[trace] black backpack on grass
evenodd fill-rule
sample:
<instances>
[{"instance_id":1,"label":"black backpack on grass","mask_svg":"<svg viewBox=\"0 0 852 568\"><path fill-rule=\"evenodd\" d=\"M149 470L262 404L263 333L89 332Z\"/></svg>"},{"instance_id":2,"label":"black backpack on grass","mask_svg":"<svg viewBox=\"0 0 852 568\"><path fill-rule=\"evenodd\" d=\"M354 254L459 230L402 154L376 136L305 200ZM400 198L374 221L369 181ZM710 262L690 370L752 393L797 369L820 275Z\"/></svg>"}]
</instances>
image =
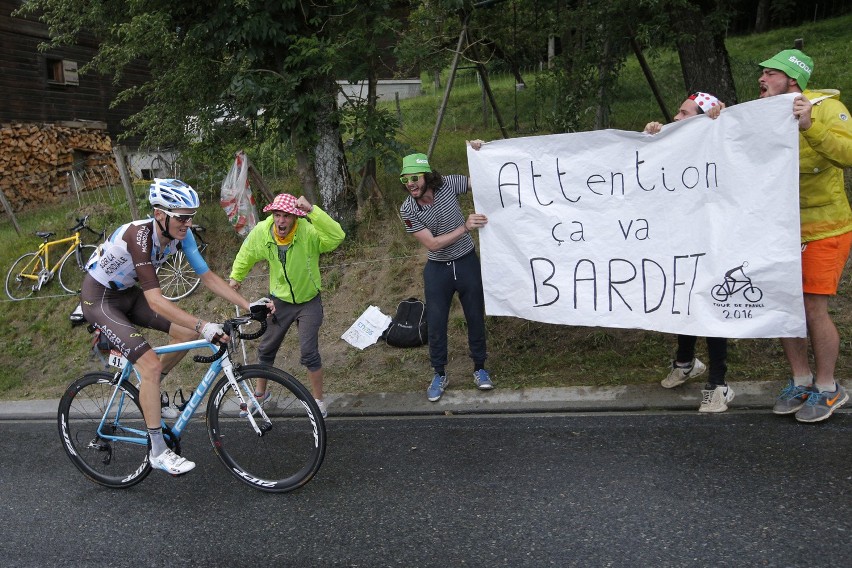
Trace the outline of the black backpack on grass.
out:
<instances>
[{"instance_id":1,"label":"black backpack on grass","mask_svg":"<svg viewBox=\"0 0 852 568\"><path fill-rule=\"evenodd\" d=\"M400 302L391 323L382 336L388 345L399 347L417 347L428 343L428 330L425 316L426 306L421 300L412 297Z\"/></svg>"}]
</instances>

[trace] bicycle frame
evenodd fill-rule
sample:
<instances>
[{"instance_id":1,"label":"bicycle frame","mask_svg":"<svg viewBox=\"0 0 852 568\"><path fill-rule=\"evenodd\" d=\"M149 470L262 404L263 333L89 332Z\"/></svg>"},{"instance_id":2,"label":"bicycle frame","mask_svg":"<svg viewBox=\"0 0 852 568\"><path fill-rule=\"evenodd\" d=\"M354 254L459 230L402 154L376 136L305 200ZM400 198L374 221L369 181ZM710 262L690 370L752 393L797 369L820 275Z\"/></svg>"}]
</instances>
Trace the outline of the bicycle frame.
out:
<instances>
[{"instance_id":1,"label":"bicycle frame","mask_svg":"<svg viewBox=\"0 0 852 568\"><path fill-rule=\"evenodd\" d=\"M55 274L64 260L73 253L81 243L80 233L76 232L72 236L52 241L46 241L41 244L35 254L32 261L19 273L20 278L39 281L41 275L33 273L32 269L40 256L44 258L44 265L50 274ZM60 257L51 268L49 260L50 254L50 249L66 243L71 243L66 251Z\"/></svg>"},{"instance_id":2,"label":"bicycle frame","mask_svg":"<svg viewBox=\"0 0 852 568\"><path fill-rule=\"evenodd\" d=\"M238 396L242 404L252 401L258 412L258 418L268 419L266 414L253 398L249 385L244 384L245 392L241 392L238 387L229 350L212 362L181 413L170 428L161 418L161 425L167 428L165 434L178 440L200 404L213 385L220 372L224 371L234 391ZM126 394L122 391L118 402L116 398L120 391L119 386L125 381L130 380L133 373L140 382L141 378L132 363L126 361L120 372L116 374L118 378L98 428L98 436L104 439L146 445L148 444L147 432L129 428L123 430L138 434L138 437L120 436L108 433L104 426L114 404L120 405L112 421L112 426L118 426L120 422ZM218 347L202 339L152 348L158 355L168 353L184 351L205 347L211 349L214 353L218 351ZM257 434L263 435L254 415L250 413L248 418Z\"/></svg>"}]
</instances>

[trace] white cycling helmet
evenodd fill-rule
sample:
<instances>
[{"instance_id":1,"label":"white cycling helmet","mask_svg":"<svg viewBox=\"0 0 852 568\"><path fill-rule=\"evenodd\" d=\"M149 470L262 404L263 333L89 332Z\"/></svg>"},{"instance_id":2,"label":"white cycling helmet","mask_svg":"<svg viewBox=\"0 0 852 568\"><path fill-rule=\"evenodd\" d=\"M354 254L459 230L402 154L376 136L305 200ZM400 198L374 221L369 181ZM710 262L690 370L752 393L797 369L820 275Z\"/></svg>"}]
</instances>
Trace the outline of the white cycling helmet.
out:
<instances>
[{"instance_id":1,"label":"white cycling helmet","mask_svg":"<svg viewBox=\"0 0 852 568\"><path fill-rule=\"evenodd\" d=\"M200 205L198 194L191 186L177 179L163 179L155 178L149 189L149 201L152 206L169 210L187 208L197 209Z\"/></svg>"}]
</instances>

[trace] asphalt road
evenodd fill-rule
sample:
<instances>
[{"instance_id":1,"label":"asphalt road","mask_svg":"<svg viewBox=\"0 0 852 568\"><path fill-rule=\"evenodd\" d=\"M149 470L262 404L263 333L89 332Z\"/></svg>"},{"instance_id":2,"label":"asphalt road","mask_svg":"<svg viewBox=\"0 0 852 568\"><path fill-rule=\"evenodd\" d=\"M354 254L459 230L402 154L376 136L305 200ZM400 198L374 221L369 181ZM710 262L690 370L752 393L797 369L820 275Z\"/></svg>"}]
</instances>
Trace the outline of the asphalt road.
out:
<instances>
[{"instance_id":1,"label":"asphalt road","mask_svg":"<svg viewBox=\"0 0 852 568\"><path fill-rule=\"evenodd\" d=\"M0 440L0 556L3 566L242 566L261 562L266 566L848 566L852 560L852 413L840 412L825 424L805 426L761 410L706 416L694 412L559 414L340 419L329 420L329 450L321 471L304 489L273 496L253 490L230 477L212 452L201 421L191 427L184 440L185 455L198 462L197 470L179 479L156 472L130 490L107 490L84 479L65 456L52 421L3 422Z\"/></svg>"}]
</instances>

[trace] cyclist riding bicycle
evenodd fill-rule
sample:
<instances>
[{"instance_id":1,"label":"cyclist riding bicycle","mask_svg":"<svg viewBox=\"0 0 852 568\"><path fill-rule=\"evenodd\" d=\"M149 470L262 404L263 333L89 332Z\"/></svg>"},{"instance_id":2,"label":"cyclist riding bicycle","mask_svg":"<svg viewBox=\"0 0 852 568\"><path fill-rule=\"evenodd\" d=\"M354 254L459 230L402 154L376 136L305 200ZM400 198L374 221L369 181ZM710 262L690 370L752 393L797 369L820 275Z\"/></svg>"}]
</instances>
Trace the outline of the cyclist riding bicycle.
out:
<instances>
[{"instance_id":1,"label":"cyclist riding bicycle","mask_svg":"<svg viewBox=\"0 0 852 568\"><path fill-rule=\"evenodd\" d=\"M200 336L212 343L225 342L229 339L220 324L196 318L162 296L156 269L176 250L179 243L190 264L205 286L217 295L245 310L260 313L273 306L266 298L251 303L233 289L219 276L210 270L199 252L191 230L192 218L199 206L199 196L191 186L177 179L155 179L149 190L149 201L153 209L153 218L128 223L118 228L96 251L89 260L81 292L83 314L88 322L95 325L122 355L133 363L141 378L140 402L151 444L149 460L152 467L176 475L188 473L196 464L180 456L167 447L161 428L162 411L159 386L163 377L187 352L169 353L159 359L137 327L154 329L168 333L173 343L195 340Z\"/></svg>"}]
</instances>

